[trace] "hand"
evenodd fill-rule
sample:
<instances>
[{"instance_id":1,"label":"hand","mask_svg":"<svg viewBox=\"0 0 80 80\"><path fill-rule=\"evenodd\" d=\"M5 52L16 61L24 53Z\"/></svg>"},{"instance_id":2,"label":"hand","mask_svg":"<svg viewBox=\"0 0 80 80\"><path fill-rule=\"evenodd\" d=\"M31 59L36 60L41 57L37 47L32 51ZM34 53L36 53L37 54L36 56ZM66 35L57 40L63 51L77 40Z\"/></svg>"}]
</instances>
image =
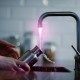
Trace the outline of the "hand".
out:
<instances>
[{"instance_id":1,"label":"hand","mask_svg":"<svg viewBox=\"0 0 80 80\"><path fill-rule=\"evenodd\" d=\"M8 57L12 57L17 59L21 56L20 55L15 49L15 46L11 44L6 41L2 40L0 40L0 55Z\"/></svg>"},{"instance_id":2,"label":"hand","mask_svg":"<svg viewBox=\"0 0 80 80\"><path fill-rule=\"evenodd\" d=\"M0 71L0 80L24 80L24 77L25 73L18 73L10 71ZM26 76L28 75L27 73ZM5 76L5 77L4 78L4 76Z\"/></svg>"},{"instance_id":3,"label":"hand","mask_svg":"<svg viewBox=\"0 0 80 80\"><path fill-rule=\"evenodd\" d=\"M13 58L8 57L0 56L0 70L6 71L10 71L21 72L29 71L30 69L30 68L27 63L25 63L21 61L17 60Z\"/></svg>"}]
</instances>

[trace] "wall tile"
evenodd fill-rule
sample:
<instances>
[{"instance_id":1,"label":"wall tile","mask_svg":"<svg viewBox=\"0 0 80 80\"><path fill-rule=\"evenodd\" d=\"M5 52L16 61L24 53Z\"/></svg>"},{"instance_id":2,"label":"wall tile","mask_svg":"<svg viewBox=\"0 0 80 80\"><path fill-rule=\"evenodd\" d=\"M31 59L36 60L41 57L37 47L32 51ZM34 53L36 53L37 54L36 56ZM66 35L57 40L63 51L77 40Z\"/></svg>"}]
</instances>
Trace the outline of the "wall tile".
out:
<instances>
[{"instance_id":1,"label":"wall tile","mask_svg":"<svg viewBox=\"0 0 80 80\"><path fill-rule=\"evenodd\" d=\"M36 13L35 8L31 8L23 7L14 7L16 8L12 8L12 18L19 19L30 19L28 18L34 19L36 15L35 13L35 11Z\"/></svg>"},{"instance_id":2,"label":"wall tile","mask_svg":"<svg viewBox=\"0 0 80 80\"><path fill-rule=\"evenodd\" d=\"M0 6L23 6L24 4L24 0L23 1L21 0L0 0Z\"/></svg>"},{"instance_id":3,"label":"wall tile","mask_svg":"<svg viewBox=\"0 0 80 80\"><path fill-rule=\"evenodd\" d=\"M0 33L2 34L3 32L3 34L7 33L12 35L13 34L20 34L18 35L22 34L23 31L22 26L22 21L10 20L0 20Z\"/></svg>"},{"instance_id":4,"label":"wall tile","mask_svg":"<svg viewBox=\"0 0 80 80\"><path fill-rule=\"evenodd\" d=\"M9 18L10 16L10 8L8 7L0 7L0 17L1 19L5 18Z\"/></svg>"}]
</instances>

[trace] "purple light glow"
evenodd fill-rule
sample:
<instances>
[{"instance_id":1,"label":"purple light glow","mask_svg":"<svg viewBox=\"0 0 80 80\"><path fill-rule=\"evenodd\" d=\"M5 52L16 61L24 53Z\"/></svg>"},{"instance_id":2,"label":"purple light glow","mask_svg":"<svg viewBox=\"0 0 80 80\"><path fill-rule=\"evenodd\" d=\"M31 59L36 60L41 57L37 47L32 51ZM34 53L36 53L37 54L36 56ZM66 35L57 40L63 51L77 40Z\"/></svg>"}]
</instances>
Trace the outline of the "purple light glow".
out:
<instances>
[{"instance_id":1,"label":"purple light glow","mask_svg":"<svg viewBox=\"0 0 80 80\"><path fill-rule=\"evenodd\" d=\"M42 31L42 27L39 27L39 35L41 36Z\"/></svg>"},{"instance_id":2,"label":"purple light glow","mask_svg":"<svg viewBox=\"0 0 80 80\"><path fill-rule=\"evenodd\" d=\"M41 41L42 37L42 27L40 27L38 28L39 32L39 46L41 50L42 43L42 39Z\"/></svg>"},{"instance_id":3,"label":"purple light glow","mask_svg":"<svg viewBox=\"0 0 80 80\"><path fill-rule=\"evenodd\" d=\"M47 40L48 42L49 37L51 32L49 23L46 21L43 22L43 26L37 26L37 21L32 21L31 23L30 21L29 28L28 30L34 32L32 33L36 36L36 40L34 40L35 44L39 46L40 49L42 49L43 45ZM27 30L27 26L26 24L26 28ZM37 42L36 43L36 41L37 41Z\"/></svg>"}]
</instances>

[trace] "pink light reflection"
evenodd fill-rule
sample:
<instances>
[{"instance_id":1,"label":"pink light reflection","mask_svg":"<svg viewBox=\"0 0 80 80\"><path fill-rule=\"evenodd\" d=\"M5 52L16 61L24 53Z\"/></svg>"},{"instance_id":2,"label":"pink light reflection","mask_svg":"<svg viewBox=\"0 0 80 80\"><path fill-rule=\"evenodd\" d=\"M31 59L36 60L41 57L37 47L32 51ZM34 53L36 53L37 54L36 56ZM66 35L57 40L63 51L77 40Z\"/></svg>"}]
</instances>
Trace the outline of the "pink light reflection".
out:
<instances>
[{"instance_id":1,"label":"pink light reflection","mask_svg":"<svg viewBox=\"0 0 80 80\"><path fill-rule=\"evenodd\" d=\"M42 27L39 27L39 34L41 37L42 31Z\"/></svg>"},{"instance_id":2,"label":"pink light reflection","mask_svg":"<svg viewBox=\"0 0 80 80\"><path fill-rule=\"evenodd\" d=\"M42 26L38 27L37 22L38 21L33 21L32 24L31 23L33 33L37 36L37 41L38 41L36 45L38 45L41 50L42 48L44 43L49 40L49 37L51 32L49 23L46 21L44 21Z\"/></svg>"},{"instance_id":3,"label":"pink light reflection","mask_svg":"<svg viewBox=\"0 0 80 80\"><path fill-rule=\"evenodd\" d=\"M50 34L50 27L48 22L46 21L43 22L43 26L42 37L42 44L43 44L48 41Z\"/></svg>"},{"instance_id":4,"label":"pink light reflection","mask_svg":"<svg viewBox=\"0 0 80 80\"><path fill-rule=\"evenodd\" d=\"M42 27L38 27L39 33L39 47L41 50L42 46Z\"/></svg>"}]
</instances>

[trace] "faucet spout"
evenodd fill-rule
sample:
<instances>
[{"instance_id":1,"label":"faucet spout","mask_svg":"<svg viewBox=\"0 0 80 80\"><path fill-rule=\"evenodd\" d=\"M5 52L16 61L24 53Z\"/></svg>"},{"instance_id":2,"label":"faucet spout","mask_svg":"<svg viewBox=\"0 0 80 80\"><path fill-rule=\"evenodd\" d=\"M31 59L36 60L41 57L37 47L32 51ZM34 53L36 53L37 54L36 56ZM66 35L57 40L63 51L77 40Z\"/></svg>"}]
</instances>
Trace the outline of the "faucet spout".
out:
<instances>
[{"instance_id":1,"label":"faucet spout","mask_svg":"<svg viewBox=\"0 0 80 80\"><path fill-rule=\"evenodd\" d=\"M46 12L42 14L39 18L38 22L38 26L39 28L42 27L42 22L44 18L51 16L69 16L73 17L76 21L77 25L77 49L80 53L80 30L79 32L80 28L80 22L79 18L77 14L73 12Z\"/></svg>"}]
</instances>

